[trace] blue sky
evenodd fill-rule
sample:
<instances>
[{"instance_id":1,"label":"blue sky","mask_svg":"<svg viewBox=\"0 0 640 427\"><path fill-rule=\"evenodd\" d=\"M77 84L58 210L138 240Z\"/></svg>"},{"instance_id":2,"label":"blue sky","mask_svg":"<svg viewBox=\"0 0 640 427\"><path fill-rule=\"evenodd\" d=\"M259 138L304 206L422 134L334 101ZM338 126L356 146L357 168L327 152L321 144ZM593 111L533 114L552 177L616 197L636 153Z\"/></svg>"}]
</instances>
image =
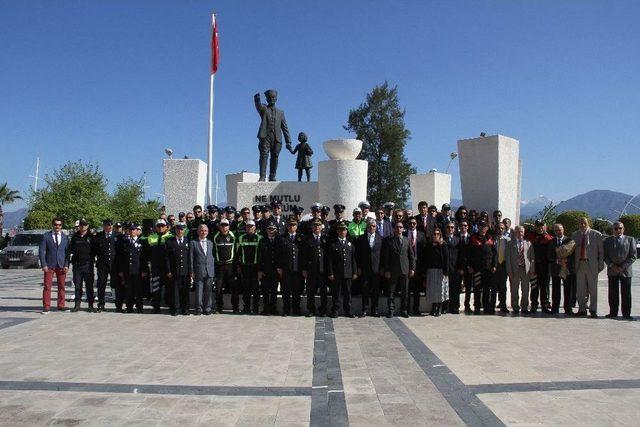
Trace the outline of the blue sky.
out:
<instances>
[{"instance_id":1,"label":"blue sky","mask_svg":"<svg viewBox=\"0 0 640 427\"><path fill-rule=\"evenodd\" d=\"M27 192L38 155L46 173L72 158L98 162L113 185L129 176L137 178L147 171L150 197L162 192L161 158L165 147L173 147L175 154L206 159L210 12L218 13L221 60L216 76L214 165L220 174L257 169L257 117L251 97L271 87L279 89L279 106L285 110L292 133L306 131L316 152L315 161L325 158L320 145L325 140L349 135L343 129L349 109L357 107L372 88L386 80L398 87L401 104L406 110L406 124L413 134L405 153L419 172L445 168L458 139L498 133L520 139L523 163L523 199L543 194L558 201L592 189L607 189L638 194L640 83L640 1L322 1L277 1L113 0L71 1L30 0L3 3L0 20L0 181ZM295 179L294 158L283 150L279 178ZM456 162L452 166L454 198L461 195Z\"/></svg>"}]
</instances>

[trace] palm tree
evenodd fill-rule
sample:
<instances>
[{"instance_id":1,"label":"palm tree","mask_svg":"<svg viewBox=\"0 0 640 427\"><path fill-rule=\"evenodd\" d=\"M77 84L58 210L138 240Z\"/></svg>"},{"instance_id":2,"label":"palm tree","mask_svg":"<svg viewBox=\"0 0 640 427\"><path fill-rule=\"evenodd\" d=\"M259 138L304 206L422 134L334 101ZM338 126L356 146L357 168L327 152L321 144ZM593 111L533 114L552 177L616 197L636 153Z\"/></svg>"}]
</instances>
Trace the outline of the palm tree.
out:
<instances>
[{"instance_id":1,"label":"palm tree","mask_svg":"<svg viewBox=\"0 0 640 427\"><path fill-rule=\"evenodd\" d=\"M9 189L6 182L0 185L0 232L3 228L4 222L4 218L3 205L12 203L19 199L23 198L19 195L19 191Z\"/></svg>"}]
</instances>

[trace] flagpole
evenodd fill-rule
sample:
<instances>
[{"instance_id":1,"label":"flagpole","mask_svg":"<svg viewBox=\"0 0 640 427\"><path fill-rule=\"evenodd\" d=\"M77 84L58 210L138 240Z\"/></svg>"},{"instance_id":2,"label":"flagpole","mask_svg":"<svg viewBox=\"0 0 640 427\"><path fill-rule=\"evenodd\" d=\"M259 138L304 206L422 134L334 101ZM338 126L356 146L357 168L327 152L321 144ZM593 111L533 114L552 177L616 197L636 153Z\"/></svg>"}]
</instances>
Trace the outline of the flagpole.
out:
<instances>
[{"instance_id":1,"label":"flagpole","mask_svg":"<svg viewBox=\"0 0 640 427\"><path fill-rule=\"evenodd\" d=\"M213 199L212 194L212 173L213 167L212 163L213 157L213 134L214 120L213 116L214 108L214 78L215 74L213 72L210 76L210 92L209 115L208 147L207 168L207 204L211 204Z\"/></svg>"}]
</instances>

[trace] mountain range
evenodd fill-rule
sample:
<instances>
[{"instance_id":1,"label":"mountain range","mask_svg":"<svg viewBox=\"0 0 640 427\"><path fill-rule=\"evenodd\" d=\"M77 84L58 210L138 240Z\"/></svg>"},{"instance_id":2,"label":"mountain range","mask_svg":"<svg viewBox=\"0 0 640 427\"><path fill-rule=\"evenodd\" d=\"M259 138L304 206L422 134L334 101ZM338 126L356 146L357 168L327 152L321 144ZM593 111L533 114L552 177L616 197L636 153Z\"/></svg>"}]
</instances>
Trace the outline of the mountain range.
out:
<instances>
[{"instance_id":1,"label":"mountain range","mask_svg":"<svg viewBox=\"0 0 640 427\"><path fill-rule=\"evenodd\" d=\"M556 212L559 213L570 210L586 211L593 218L605 218L613 221L619 218L622 211L633 196L624 193L607 190L593 190L576 196L556 204ZM521 218L535 218L539 212L550 203L556 203L542 194L534 199L521 201ZM628 205L626 209L626 214L640 214L640 199ZM456 207L462 204L462 200L458 199L452 199L451 202L452 207Z\"/></svg>"}]
</instances>

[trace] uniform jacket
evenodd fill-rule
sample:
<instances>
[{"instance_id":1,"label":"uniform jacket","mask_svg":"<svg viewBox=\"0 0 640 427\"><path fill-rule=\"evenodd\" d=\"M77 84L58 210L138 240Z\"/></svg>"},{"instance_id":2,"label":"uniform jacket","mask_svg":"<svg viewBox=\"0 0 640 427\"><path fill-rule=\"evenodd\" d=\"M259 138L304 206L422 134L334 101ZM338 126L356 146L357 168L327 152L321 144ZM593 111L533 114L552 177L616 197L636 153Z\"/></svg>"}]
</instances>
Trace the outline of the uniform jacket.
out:
<instances>
[{"instance_id":1,"label":"uniform jacket","mask_svg":"<svg viewBox=\"0 0 640 427\"><path fill-rule=\"evenodd\" d=\"M605 239L603 243L604 261L607 266L607 275L611 276L632 277L632 265L636 259L637 252L635 239L632 237L622 235L621 240L614 236L610 236ZM619 274L615 273L610 269L614 266L623 267L623 271Z\"/></svg>"},{"instance_id":2,"label":"uniform jacket","mask_svg":"<svg viewBox=\"0 0 640 427\"><path fill-rule=\"evenodd\" d=\"M69 243L67 247L67 257L74 266L85 265L93 265L95 257L94 251L93 238L91 234L87 231L84 236L81 236L79 232L74 233L73 236L69 239Z\"/></svg>"},{"instance_id":3,"label":"uniform jacket","mask_svg":"<svg viewBox=\"0 0 640 427\"><path fill-rule=\"evenodd\" d=\"M368 275L372 273L377 274L381 273L383 251L382 253L384 239L376 230L374 237L373 247L370 246L368 232L359 237L356 242L356 260L358 267L362 270L363 274Z\"/></svg>"},{"instance_id":4,"label":"uniform jacket","mask_svg":"<svg viewBox=\"0 0 640 427\"><path fill-rule=\"evenodd\" d=\"M314 234L304 240L303 255L304 263L302 269L312 273L325 273L327 270L327 264L328 236L321 234L317 243Z\"/></svg>"},{"instance_id":5,"label":"uniform jacket","mask_svg":"<svg viewBox=\"0 0 640 427\"><path fill-rule=\"evenodd\" d=\"M391 236L386 238L384 246L384 272L390 272L392 276L404 275L408 275L410 270L416 271L416 262L407 237L403 236L399 237Z\"/></svg>"},{"instance_id":6,"label":"uniform jacket","mask_svg":"<svg viewBox=\"0 0 640 427\"><path fill-rule=\"evenodd\" d=\"M493 238L488 234L483 237L478 234L474 234L471 238L471 242L469 250L470 260L470 264L474 270L476 272L484 270L489 270L492 268L497 266L497 255L495 249Z\"/></svg>"},{"instance_id":7,"label":"uniform jacket","mask_svg":"<svg viewBox=\"0 0 640 427\"><path fill-rule=\"evenodd\" d=\"M261 118L261 121L257 136L260 139L271 137L275 139L275 141L281 143L283 134L287 144L291 143L289 132L284 113L282 110L276 108L275 105L271 107L260 102L260 99L257 95L254 99L256 109Z\"/></svg>"},{"instance_id":8,"label":"uniform jacket","mask_svg":"<svg viewBox=\"0 0 640 427\"><path fill-rule=\"evenodd\" d=\"M56 268L61 268L68 267L68 260L66 256L66 252L69 241L68 237L64 233L60 232L60 244L56 245L53 236L53 232L51 231L45 233L39 247L39 255L41 267Z\"/></svg>"},{"instance_id":9,"label":"uniform jacket","mask_svg":"<svg viewBox=\"0 0 640 427\"><path fill-rule=\"evenodd\" d=\"M232 264L235 262L236 248L236 238L233 232L229 232L224 236L220 231L214 235L213 241L214 249L214 256L216 264ZM194 236L192 241L196 242L200 239L196 236Z\"/></svg>"},{"instance_id":10,"label":"uniform jacket","mask_svg":"<svg viewBox=\"0 0 640 427\"><path fill-rule=\"evenodd\" d=\"M297 272L302 270L302 249L304 242L304 237L301 233L296 233L293 241L288 234L281 235L278 240L278 246L276 258L276 263L278 268L281 268L286 271Z\"/></svg>"},{"instance_id":11,"label":"uniform jacket","mask_svg":"<svg viewBox=\"0 0 640 427\"><path fill-rule=\"evenodd\" d=\"M519 269L519 256L518 239L514 237L507 243L507 248L505 256L505 261L507 273L510 275L515 274ZM535 255L533 245L527 240L523 238L523 252L525 264L525 270L527 274L535 272L536 265L535 260Z\"/></svg>"},{"instance_id":12,"label":"uniform jacket","mask_svg":"<svg viewBox=\"0 0 640 427\"><path fill-rule=\"evenodd\" d=\"M258 251L259 243L262 238L258 233L249 234L244 232L237 240L237 253L236 257L238 265L256 265L258 262Z\"/></svg>"},{"instance_id":13,"label":"uniform jacket","mask_svg":"<svg viewBox=\"0 0 640 427\"><path fill-rule=\"evenodd\" d=\"M333 275L337 279L351 279L353 275L357 273L357 267L355 255L355 245L347 239L343 243L338 239L330 243L329 248L329 261L327 265L328 275Z\"/></svg>"},{"instance_id":14,"label":"uniform jacket","mask_svg":"<svg viewBox=\"0 0 640 427\"><path fill-rule=\"evenodd\" d=\"M206 277L215 277L215 250L213 242L207 238L206 241L207 248L205 254L201 246L199 239L190 240L189 270L194 276L194 280L199 280Z\"/></svg>"},{"instance_id":15,"label":"uniform jacket","mask_svg":"<svg viewBox=\"0 0 640 427\"><path fill-rule=\"evenodd\" d=\"M191 262L190 249L191 244L187 238L183 236L182 240L182 244L178 244L178 239L175 235L166 240L165 245L165 271L170 272L174 276L185 276L190 273L192 264Z\"/></svg>"},{"instance_id":16,"label":"uniform jacket","mask_svg":"<svg viewBox=\"0 0 640 427\"><path fill-rule=\"evenodd\" d=\"M460 239L458 236L452 235L451 237L443 236L443 240L447 248L448 252L448 270L449 274L457 274L458 264L458 255L459 251Z\"/></svg>"},{"instance_id":17,"label":"uniform jacket","mask_svg":"<svg viewBox=\"0 0 640 427\"><path fill-rule=\"evenodd\" d=\"M268 274L275 274L275 270L277 267L277 260L278 237L275 237L272 242L268 236L261 239L259 243L258 250L258 265L259 271Z\"/></svg>"},{"instance_id":18,"label":"uniform jacket","mask_svg":"<svg viewBox=\"0 0 640 427\"><path fill-rule=\"evenodd\" d=\"M93 240L94 250L96 257L96 265L98 269L102 269L111 270L114 264L115 257L116 237L116 233L111 231L109 238L103 230L97 234Z\"/></svg>"},{"instance_id":19,"label":"uniform jacket","mask_svg":"<svg viewBox=\"0 0 640 427\"><path fill-rule=\"evenodd\" d=\"M118 272L127 275L136 275L147 271L144 267L145 263L144 255L146 252L145 246L146 242L138 237L138 238L135 242L130 238L123 237L118 240L116 248L116 260L118 268Z\"/></svg>"}]
</instances>

